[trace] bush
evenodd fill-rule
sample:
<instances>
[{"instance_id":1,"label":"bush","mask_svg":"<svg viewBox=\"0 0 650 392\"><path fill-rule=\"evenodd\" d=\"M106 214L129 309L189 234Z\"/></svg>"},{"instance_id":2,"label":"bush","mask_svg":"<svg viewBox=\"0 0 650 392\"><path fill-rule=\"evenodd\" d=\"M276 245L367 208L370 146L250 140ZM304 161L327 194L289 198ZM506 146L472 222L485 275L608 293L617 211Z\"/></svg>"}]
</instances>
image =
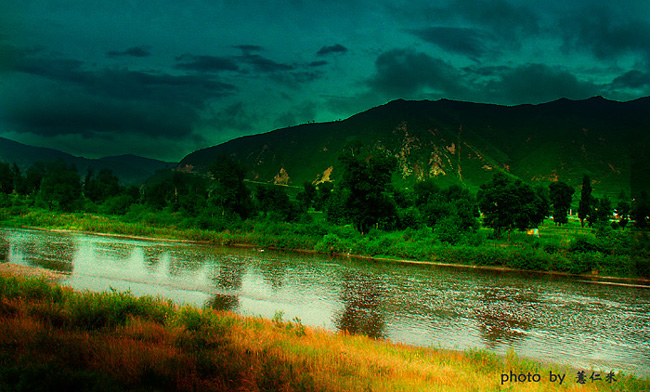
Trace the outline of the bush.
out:
<instances>
[{"instance_id":1,"label":"bush","mask_svg":"<svg viewBox=\"0 0 650 392\"><path fill-rule=\"evenodd\" d=\"M115 215L124 215L129 212L131 207L135 201L132 196L125 194L120 195L108 198L101 206L100 211L106 214Z\"/></svg>"},{"instance_id":2,"label":"bush","mask_svg":"<svg viewBox=\"0 0 650 392\"><path fill-rule=\"evenodd\" d=\"M12 298L25 298L31 300L48 300L58 304L66 298L65 290L58 286L52 286L44 278L21 280L11 277L0 277L0 297L11 299Z\"/></svg>"},{"instance_id":3,"label":"bush","mask_svg":"<svg viewBox=\"0 0 650 392\"><path fill-rule=\"evenodd\" d=\"M166 304L150 297L143 297L139 298L132 296L130 292L115 292L111 293L87 293L82 296L74 296L66 304L66 309L69 313L69 318L73 326L84 329L92 330L124 325L130 317L141 317L159 323L163 323L172 309L170 303Z\"/></svg>"},{"instance_id":4,"label":"bush","mask_svg":"<svg viewBox=\"0 0 650 392\"><path fill-rule=\"evenodd\" d=\"M465 234L460 228L460 220L455 216L448 216L443 218L437 222L434 228L434 232L435 234L441 242L446 243L453 245L457 244Z\"/></svg>"},{"instance_id":5,"label":"bush","mask_svg":"<svg viewBox=\"0 0 650 392\"><path fill-rule=\"evenodd\" d=\"M315 245L314 249L319 252L331 254L338 253L347 253L350 249L346 243L342 240L335 234L327 234Z\"/></svg>"},{"instance_id":6,"label":"bush","mask_svg":"<svg viewBox=\"0 0 650 392\"><path fill-rule=\"evenodd\" d=\"M582 274L590 272L594 269L595 263L595 252L590 252L588 253L583 253L575 254L573 258L568 272L575 274Z\"/></svg>"},{"instance_id":7,"label":"bush","mask_svg":"<svg viewBox=\"0 0 650 392\"><path fill-rule=\"evenodd\" d=\"M585 236L578 236L570 243L570 248L571 252L585 253L588 252L599 252L603 251L603 248L599 242L595 240L592 240Z\"/></svg>"}]
</instances>

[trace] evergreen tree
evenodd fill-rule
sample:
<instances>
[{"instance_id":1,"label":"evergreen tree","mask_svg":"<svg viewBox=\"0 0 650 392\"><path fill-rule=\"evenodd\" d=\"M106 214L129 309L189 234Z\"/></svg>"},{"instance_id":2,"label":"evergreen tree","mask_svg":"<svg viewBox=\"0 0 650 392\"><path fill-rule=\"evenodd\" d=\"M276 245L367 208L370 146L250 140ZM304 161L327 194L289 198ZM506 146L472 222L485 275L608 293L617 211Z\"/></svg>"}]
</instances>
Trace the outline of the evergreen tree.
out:
<instances>
[{"instance_id":1,"label":"evergreen tree","mask_svg":"<svg viewBox=\"0 0 650 392\"><path fill-rule=\"evenodd\" d=\"M580 220L582 228L584 226L584 221L588 219L591 213L592 209L592 200L591 191L592 193L591 181L588 175L584 174L581 189L581 197L579 203L578 212L578 216Z\"/></svg>"}]
</instances>

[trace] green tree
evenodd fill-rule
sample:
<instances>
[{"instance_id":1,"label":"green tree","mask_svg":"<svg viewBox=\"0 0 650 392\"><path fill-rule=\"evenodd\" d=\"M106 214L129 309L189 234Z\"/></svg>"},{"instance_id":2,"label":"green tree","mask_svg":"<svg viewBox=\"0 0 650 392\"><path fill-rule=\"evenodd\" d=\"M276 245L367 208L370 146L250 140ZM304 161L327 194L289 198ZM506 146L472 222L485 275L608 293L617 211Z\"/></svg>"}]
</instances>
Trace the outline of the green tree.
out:
<instances>
[{"instance_id":1,"label":"green tree","mask_svg":"<svg viewBox=\"0 0 650 392\"><path fill-rule=\"evenodd\" d=\"M11 168L12 167L8 164L0 161L0 192L5 194L9 194L13 192L14 188L14 173Z\"/></svg>"},{"instance_id":2,"label":"green tree","mask_svg":"<svg viewBox=\"0 0 650 392\"><path fill-rule=\"evenodd\" d=\"M571 207L572 197L575 191L574 189L567 184L561 181L557 181L549 185L551 205L552 205L553 219L557 226L564 224L568 222L567 215Z\"/></svg>"},{"instance_id":3,"label":"green tree","mask_svg":"<svg viewBox=\"0 0 650 392\"><path fill-rule=\"evenodd\" d=\"M635 222L635 227L642 229L646 229L650 228L650 200L646 191L642 191L641 195L633 201L632 209L630 215L630 216Z\"/></svg>"},{"instance_id":4,"label":"green tree","mask_svg":"<svg viewBox=\"0 0 650 392\"><path fill-rule=\"evenodd\" d=\"M581 187L581 197L579 203L578 212L578 216L580 220L582 228L584 226L584 222L588 219L591 214L592 210L592 200L591 191L592 193L591 181L588 175L583 175L583 179Z\"/></svg>"},{"instance_id":5,"label":"green tree","mask_svg":"<svg viewBox=\"0 0 650 392\"><path fill-rule=\"evenodd\" d=\"M606 196L603 197L595 201L594 206L593 214L594 216L593 223L600 224L604 224L608 223L612 215L612 204L610 199Z\"/></svg>"},{"instance_id":6,"label":"green tree","mask_svg":"<svg viewBox=\"0 0 650 392\"><path fill-rule=\"evenodd\" d=\"M19 194L23 195L27 195L32 194L40 190L41 184L45 175L46 171L45 164L41 162L37 162L27 169L24 180L23 185L19 190Z\"/></svg>"},{"instance_id":7,"label":"green tree","mask_svg":"<svg viewBox=\"0 0 650 392\"><path fill-rule=\"evenodd\" d=\"M395 226L397 218L397 212L395 202L390 196L390 189L391 176L396 166L396 160L379 150L364 153L362 149L352 146L348 151L339 157L342 164L343 172L341 184L345 212L357 230L363 234L368 232L372 227L391 228Z\"/></svg>"},{"instance_id":8,"label":"green tree","mask_svg":"<svg viewBox=\"0 0 650 392\"><path fill-rule=\"evenodd\" d=\"M16 193L21 194L25 185L25 180L18 165L14 162L11 167L11 169L13 173L13 179L14 181L13 188Z\"/></svg>"},{"instance_id":9,"label":"green tree","mask_svg":"<svg viewBox=\"0 0 650 392\"><path fill-rule=\"evenodd\" d=\"M533 227L537 227L543 219L543 215L540 210L543 203L539 200L539 196L530 185L524 183L520 180L512 180L502 173L496 173L491 182L481 185L477 196L479 208L483 215L483 221L486 226L494 229L496 237L500 238L502 229L508 229L508 239L512 229L522 230Z\"/></svg>"},{"instance_id":10,"label":"green tree","mask_svg":"<svg viewBox=\"0 0 650 392\"><path fill-rule=\"evenodd\" d=\"M41 183L40 190L40 198L47 203L50 209L54 208L59 210L68 212L73 211L77 208L82 194L82 189L80 177L74 165L67 165L62 161L57 161L46 166L46 172Z\"/></svg>"},{"instance_id":11,"label":"green tree","mask_svg":"<svg viewBox=\"0 0 650 392\"><path fill-rule=\"evenodd\" d=\"M214 179L214 185L210 191L209 200L210 203L221 210L223 216L227 212L233 212L239 215L242 219L246 219L253 213L254 209L250 191L244 183L244 180L246 171L242 166L229 157L221 157L214 162L210 169L210 173Z\"/></svg>"},{"instance_id":12,"label":"green tree","mask_svg":"<svg viewBox=\"0 0 650 392\"><path fill-rule=\"evenodd\" d=\"M269 187L265 186L258 186L255 193L255 197L257 201L259 210L267 214L267 216L275 216L284 221L294 221L298 216L298 208L291 201L284 188L280 186L273 186Z\"/></svg>"},{"instance_id":13,"label":"green tree","mask_svg":"<svg viewBox=\"0 0 650 392\"><path fill-rule=\"evenodd\" d=\"M296 197L299 203L302 210L307 211L314 206L315 202L317 198L317 192L316 188L312 183L308 182L303 182L303 189Z\"/></svg>"},{"instance_id":14,"label":"green tree","mask_svg":"<svg viewBox=\"0 0 650 392\"><path fill-rule=\"evenodd\" d=\"M325 208L332 193L334 186L332 182L327 181L319 184L316 188L316 196L313 204L315 211L323 211Z\"/></svg>"},{"instance_id":15,"label":"green tree","mask_svg":"<svg viewBox=\"0 0 650 392\"><path fill-rule=\"evenodd\" d=\"M147 186L144 192L144 202L157 209L162 209L168 206L173 212L180 211L190 216L197 216L207 205L206 201L207 195L207 179L202 176L184 172L174 171L171 176L156 184L151 184ZM135 200L140 197L137 189L130 188L123 191L127 193Z\"/></svg>"},{"instance_id":16,"label":"green tree","mask_svg":"<svg viewBox=\"0 0 650 392\"><path fill-rule=\"evenodd\" d=\"M426 180L415 184L414 188L415 204L421 213L428 226L434 228L444 221L446 226L450 226L453 224L456 228L455 232L461 234L478 228L478 219L479 213L477 203L468 190L457 185L453 185L446 189L440 189L431 178Z\"/></svg>"},{"instance_id":17,"label":"green tree","mask_svg":"<svg viewBox=\"0 0 650 392\"><path fill-rule=\"evenodd\" d=\"M92 173L92 169L89 169L84 181L84 195L93 202L100 203L109 198L117 196L125 191L125 188L119 185L119 179L113 174L111 170L105 168L100 170L96 177L93 178Z\"/></svg>"},{"instance_id":18,"label":"green tree","mask_svg":"<svg viewBox=\"0 0 650 392\"><path fill-rule=\"evenodd\" d=\"M623 228L627 225L631 209L631 206L628 200L623 191L621 191L615 210L616 214L619 219L618 223L621 228Z\"/></svg>"}]
</instances>

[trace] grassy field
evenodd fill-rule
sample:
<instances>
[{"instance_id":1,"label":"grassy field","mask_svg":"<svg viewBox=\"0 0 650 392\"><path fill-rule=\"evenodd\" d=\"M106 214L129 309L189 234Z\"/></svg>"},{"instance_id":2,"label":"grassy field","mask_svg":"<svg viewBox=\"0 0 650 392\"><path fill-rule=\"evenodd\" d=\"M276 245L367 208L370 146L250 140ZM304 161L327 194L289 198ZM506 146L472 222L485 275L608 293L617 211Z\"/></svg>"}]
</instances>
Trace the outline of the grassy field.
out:
<instances>
[{"instance_id":1,"label":"grassy field","mask_svg":"<svg viewBox=\"0 0 650 392\"><path fill-rule=\"evenodd\" d=\"M346 334L335 334L303 326L298 319L283 321L279 313L273 320L238 316L231 313L188 307L177 307L166 301L147 297L137 298L127 293L76 293L41 279L0 276L0 391L70 390L85 391L445 391L554 391L640 391L650 389L650 382L618 373L614 382L599 381L577 384L575 370L520 359L513 352L504 358L478 350L463 352L418 348ZM562 385L549 380L551 372L555 375L566 375ZM510 382L511 373L516 377L531 377L531 381Z\"/></svg>"}]
</instances>

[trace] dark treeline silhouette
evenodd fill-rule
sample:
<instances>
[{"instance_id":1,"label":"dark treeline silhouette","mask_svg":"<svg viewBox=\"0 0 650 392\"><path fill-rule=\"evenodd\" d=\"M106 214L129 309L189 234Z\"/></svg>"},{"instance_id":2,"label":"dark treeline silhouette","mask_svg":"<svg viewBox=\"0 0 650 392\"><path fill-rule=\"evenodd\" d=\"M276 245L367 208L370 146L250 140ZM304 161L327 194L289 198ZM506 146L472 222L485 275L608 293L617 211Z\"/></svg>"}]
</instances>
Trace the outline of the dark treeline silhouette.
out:
<instances>
[{"instance_id":1,"label":"dark treeline silhouette","mask_svg":"<svg viewBox=\"0 0 650 392\"><path fill-rule=\"evenodd\" d=\"M505 230L509 237L512 230L524 230L538 227L547 216L552 216L556 225L565 224L573 201L574 189L564 182L553 182L548 188L534 187L503 173L498 173L475 194L457 185L444 189L439 187L433 178L416 183L412 189L396 189L390 182L397 165L395 159L379 150L371 150L353 142L339 158L343 166L343 177L335 184L328 182L316 184L305 183L299 193L288 195L287 187L268 184L257 185L251 190L245 180L246 169L229 157L220 157L211 165L206 175L172 170L167 176L152 179L140 187L120 185L119 179L109 170L90 171L82 178L74 167L61 161L35 164L22 173L16 164L0 163L0 192L5 207L18 203L23 206L66 212L87 212L114 215L130 215L133 222L142 219L145 214L163 212L189 227L221 231L236 226L249 219L283 222L310 222L313 218L311 212L322 212L329 223L340 226L350 224L360 233L366 234L373 229L387 231L430 228L441 242L456 244L466 236L475 233L481 224L494 230L494 237L498 239ZM606 197L598 199L593 196L589 177L585 176L581 189L578 215L583 225L608 225L614 228L625 228L631 219L637 228L650 228L650 204L647 193L630 202L622 192L615 204Z\"/></svg>"}]
</instances>

